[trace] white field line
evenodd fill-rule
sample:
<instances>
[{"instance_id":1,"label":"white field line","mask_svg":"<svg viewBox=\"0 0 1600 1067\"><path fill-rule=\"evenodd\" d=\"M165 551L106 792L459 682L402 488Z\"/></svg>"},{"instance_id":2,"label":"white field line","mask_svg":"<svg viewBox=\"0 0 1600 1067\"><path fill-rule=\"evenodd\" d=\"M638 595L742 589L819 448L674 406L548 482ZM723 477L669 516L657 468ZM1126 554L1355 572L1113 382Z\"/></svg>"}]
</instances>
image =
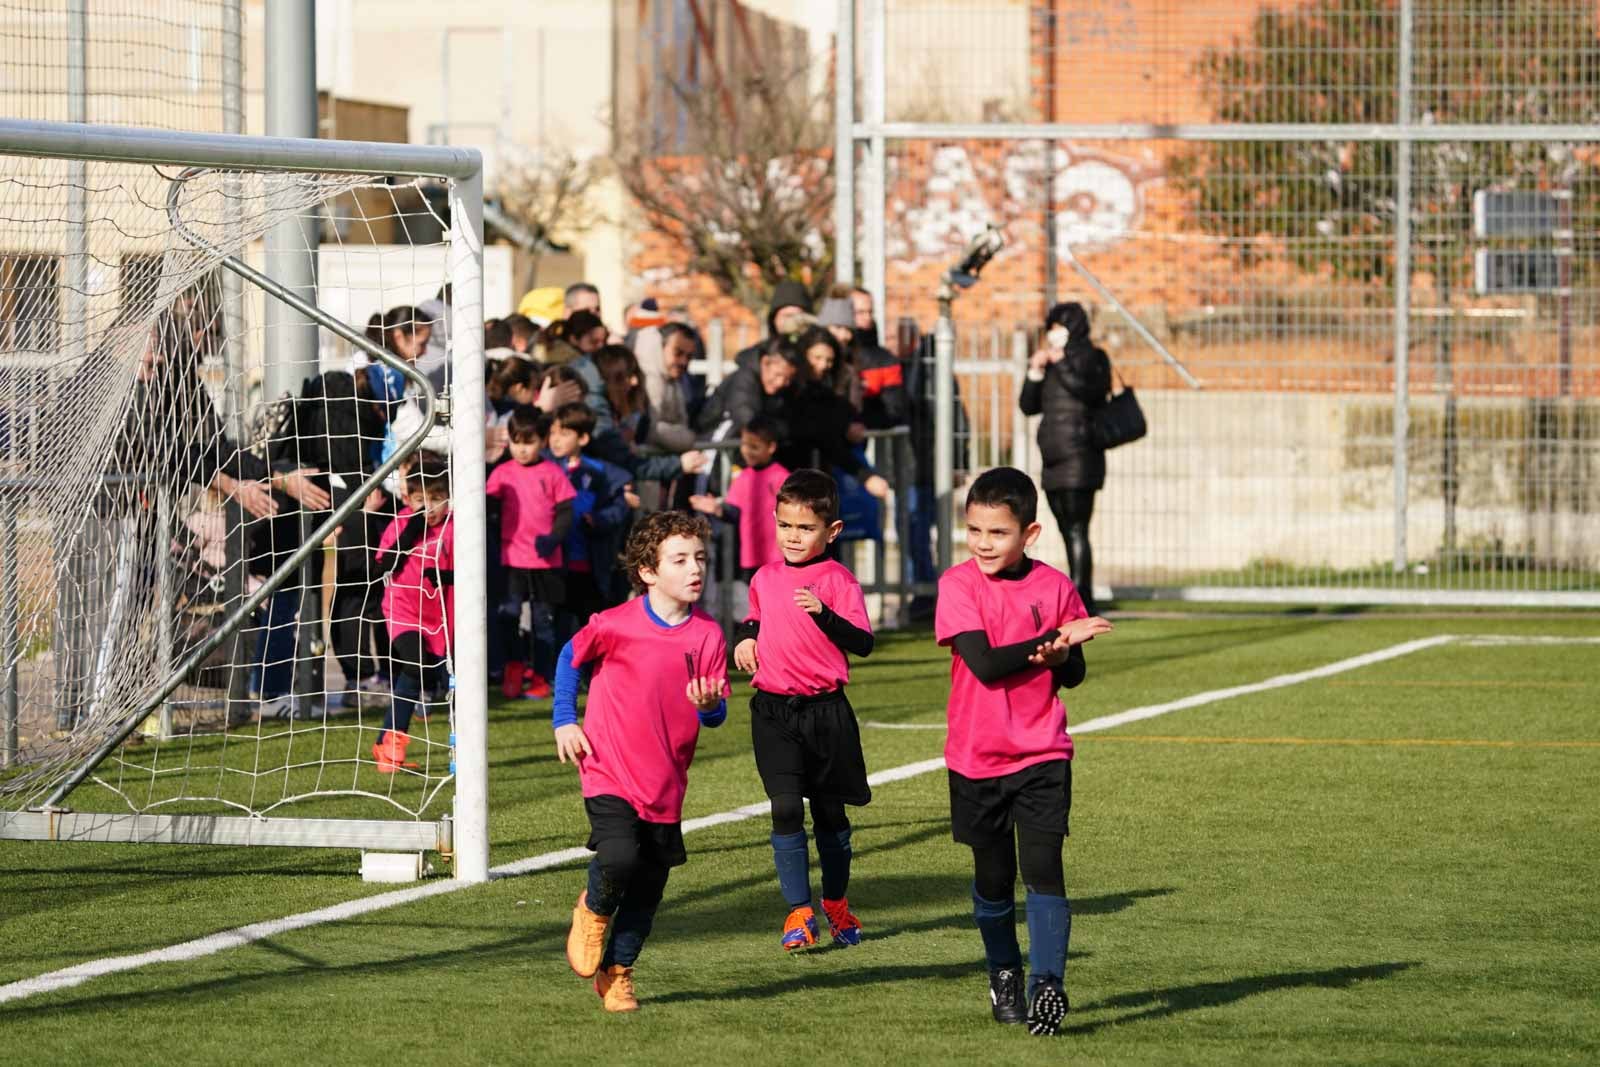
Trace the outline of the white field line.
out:
<instances>
[{"instance_id":1,"label":"white field line","mask_svg":"<svg viewBox=\"0 0 1600 1067\"><path fill-rule=\"evenodd\" d=\"M1458 640L1458 635L1438 635L1392 646L1308 670L1276 676L1260 682L1204 692L1164 703L1135 708L1069 725L1071 734L1089 733L1241 696L1285 687L1362 668L1419 651L1444 645ZM866 721L861 726L879 729L922 730L946 730L945 723L882 723Z\"/></svg>"},{"instance_id":2,"label":"white field line","mask_svg":"<svg viewBox=\"0 0 1600 1067\"><path fill-rule=\"evenodd\" d=\"M136 954L99 959L0 986L0 1004L44 993L74 987L91 979L162 963L184 962L320 924L342 921L377 911L468 888L470 884L451 880L427 883L277 919L255 923L167 947ZM1305 671L1282 675L1257 683L1201 693L1182 699L1091 719L1072 728L1074 733L1091 732L1243 695L1275 689L1352 670L1458 640L1455 635L1442 635L1401 644ZM590 853L582 847L554 851L490 868L491 878L516 876L588 859ZM767 801L684 821L684 833L759 817L771 810ZM880 785L944 769L943 759L929 759L870 774L869 784ZM862 724L884 728L944 728L943 724ZM1474 637L1471 642L1520 643L1518 638ZM1600 639L1558 639L1559 643L1600 643Z\"/></svg>"}]
</instances>

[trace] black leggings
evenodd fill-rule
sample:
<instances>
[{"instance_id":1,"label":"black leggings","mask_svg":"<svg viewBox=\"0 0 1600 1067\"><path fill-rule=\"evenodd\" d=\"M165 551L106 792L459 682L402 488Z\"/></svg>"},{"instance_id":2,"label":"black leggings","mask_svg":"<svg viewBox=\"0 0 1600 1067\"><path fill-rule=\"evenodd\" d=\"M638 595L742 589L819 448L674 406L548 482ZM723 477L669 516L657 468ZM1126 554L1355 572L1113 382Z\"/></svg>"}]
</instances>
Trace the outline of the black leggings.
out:
<instances>
[{"instance_id":1,"label":"black leggings","mask_svg":"<svg viewBox=\"0 0 1600 1067\"><path fill-rule=\"evenodd\" d=\"M978 896L991 901L1007 901L1013 899L1019 861L1024 884L1028 891L1051 896L1065 896L1062 854L1064 835L1031 829L1018 825L1016 832L1016 843L1006 839L983 847L974 846L974 889Z\"/></svg>"},{"instance_id":2,"label":"black leggings","mask_svg":"<svg viewBox=\"0 0 1600 1067\"><path fill-rule=\"evenodd\" d=\"M805 831L804 816L805 810L802 797L798 794L782 794L771 799L773 832L779 835L787 835ZM820 800L814 798L811 803L813 827L817 832L837 832L849 829L850 825L843 802L833 800Z\"/></svg>"},{"instance_id":3,"label":"black leggings","mask_svg":"<svg viewBox=\"0 0 1600 1067\"><path fill-rule=\"evenodd\" d=\"M1066 545L1070 575L1090 615L1096 614L1093 599L1093 558L1089 538L1089 527L1092 516L1096 490L1088 489L1047 490L1047 500Z\"/></svg>"}]
</instances>

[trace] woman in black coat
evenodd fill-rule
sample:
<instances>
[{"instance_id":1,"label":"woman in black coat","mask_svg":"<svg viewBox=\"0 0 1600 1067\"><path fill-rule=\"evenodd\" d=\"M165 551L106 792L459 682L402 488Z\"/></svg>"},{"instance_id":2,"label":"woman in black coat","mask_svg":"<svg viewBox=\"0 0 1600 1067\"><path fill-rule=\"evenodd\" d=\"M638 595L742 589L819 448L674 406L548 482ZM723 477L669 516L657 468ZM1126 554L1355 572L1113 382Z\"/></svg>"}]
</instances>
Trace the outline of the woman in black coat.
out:
<instances>
[{"instance_id":1,"label":"woman in black coat","mask_svg":"<svg viewBox=\"0 0 1600 1067\"><path fill-rule=\"evenodd\" d=\"M1088 532L1096 493L1105 484L1105 451L1096 443L1093 427L1093 412L1107 403L1111 386L1110 362L1105 352L1089 339L1089 316L1078 302L1056 304L1046 315L1046 344L1032 356L1018 405L1024 415L1042 415L1037 438L1043 463L1042 487L1066 544L1070 574L1090 615L1097 613L1093 601L1093 564Z\"/></svg>"}]
</instances>

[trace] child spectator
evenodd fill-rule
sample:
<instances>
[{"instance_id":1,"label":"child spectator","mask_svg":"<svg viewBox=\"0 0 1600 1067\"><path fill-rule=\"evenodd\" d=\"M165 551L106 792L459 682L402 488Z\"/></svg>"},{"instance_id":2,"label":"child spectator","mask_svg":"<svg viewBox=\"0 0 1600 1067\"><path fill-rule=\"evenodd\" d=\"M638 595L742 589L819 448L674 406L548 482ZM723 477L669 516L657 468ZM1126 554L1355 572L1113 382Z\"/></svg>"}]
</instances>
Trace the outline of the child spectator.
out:
<instances>
[{"instance_id":1,"label":"child spectator","mask_svg":"<svg viewBox=\"0 0 1600 1067\"><path fill-rule=\"evenodd\" d=\"M632 971L652 925L671 868L687 861L681 825L683 799L700 726L718 727L726 718L726 648L719 625L697 607L706 574L706 520L680 512L659 512L646 517L633 530L625 553L628 579L643 596L595 615L561 650L553 719L558 758L577 764L591 832L586 846L596 853L588 868L587 886L577 898L567 944L568 963L581 978L593 976L607 1012L637 1011ZM592 675L583 724L577 724L577 697L585 667Z\"/></svg>"},{"instance_id":2,"label":"child spectator","mask_svg":"<svg viewBox=\"0 0 1600 1067\"><path fill-rule=\"evenodd\" d=\"M844 805L866 805L871 798L856 718L843 689L848 680L847 652L862 657L871 654L873 639L861 589L851 572L822 553L841 531L837 488L832 478L819 470L801 469L788 477L778 492L774 521L782 560L763 565L749 585L749 617L736 628L735 665L756 675L750 709L756 766L771 802L773 852L780 888L789 908L780 942L786 951L815 945L818 933L811 895L803 798L809 798L822 875L822 901L835 945L859 945L862 925L849 909L846 896L852 855L851 826Z\"/></svg>"},{"instance_id":3,"label":"child spectator","mask_svg":"<svg viewBox=\"0 0 1600 1067\"><path fill-rule=\"evenodd\" d=\"M390 574L381 605L390 640L394 695L372 753L379 773L391 774L418 766L406 759L410 722L424 693L442 690L453 622L453 524L451 519L449 459L423 450L406 480L407 504L385 530L379 542L375 560Z\"/></svg>"},{"instance_id":4,"label":"child spectator","mask_svg":"<svg viewBox=\"0 0 1600 1067\"><path fill-rule=\"evenodd\" d=\"M494 468L487 479L486 494L500 502L501 557L507 590L501 613L506 653L501 690L506 697L548 698L556 651L553 614L564 598L562 546L571 529L573 488L556 464L545 460L543 453L551 424L549 415L522 405L512 412L508 425L510 459Z\"/></svg>"},{"instance_id":5,"label":"child spectator","mask_svg":"<svg viewBox=\"0 0 1600 1067\"><path fill-rule=\"evenodd\" d=\"M784 559L777 540L773 517L780 489L790 472L775 460L778 443L778 428L775 421L763 415L756 415L740 432L740 453L745 465L735 473L722 500L708 494L692 496L689 503L693 509L736 525L739 536L739 562L742 577L748 581L759 567Z\"/></svg>"},{"instance_id":6,"label":"child spectator","mask_svg":"<svg viewBox=\"0 0 1600 1067\"><path fill-rule=\"evenodd\" d=\"M992 1016L998 1023L1026 1023L1035 1035L1056 1034L1069 1005L1063 986L1071 913L1064 891L1062 852L1070 812L1072 743L1057 689L1081 684L1087 671L1081 645L1113 628L1104 618L1088 617L1078 592L1067 575L1024 554L1039 536L1036 489L1027 476L1014 468L995 468L978 477L967 492L967 542L973 558L945 572L939 583L934 629L939 643L953 648L946 747L954 840L972 848L974 861L973 906L989 967ZM1024 885L1032 973L1024 1002L1022 961L1015 931L1014 889L1019 864Z\"/></svg>"},{"instance_id":7,"label":"child spectator","mask_svg":"<svg viewBox=\"0 0 1600 1067\"><path fill-rule=\"evenodd\" d=\"M632 483L628 471L583 454L595 426L594 413L582 403L565 405L555 412L548 440L548 454L567 475L575 494L573 501L574 521L563 548L567 571L567 585L564 606L557 619L557 643L564 643L596 612L622 600L621 591L615 588L611 562L618 552L631 510L626 497Z\"/></svg>"}]
</instances>

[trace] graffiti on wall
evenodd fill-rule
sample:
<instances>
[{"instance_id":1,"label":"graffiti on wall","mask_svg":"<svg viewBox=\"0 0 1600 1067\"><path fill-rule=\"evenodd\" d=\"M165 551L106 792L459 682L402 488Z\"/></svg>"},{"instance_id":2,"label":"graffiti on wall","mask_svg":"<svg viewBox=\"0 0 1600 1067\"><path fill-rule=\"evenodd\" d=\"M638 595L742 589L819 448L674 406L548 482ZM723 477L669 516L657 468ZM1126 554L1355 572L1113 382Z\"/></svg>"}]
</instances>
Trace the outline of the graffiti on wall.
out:
<instances>
[{"instance_id":1,"label":"graffiti on wall","mask_svg":"<svg viewBox=\"0 0 1600 1067\"><path fill-rule=\"evenodd\" d=\"M892 161L891 187L907 194L890 197L887 258L905 264L944 258L989 223L1002 226L1012 238L1007 255L1038 245L1047 211L1060 248L1091 250L1113 246L1136 231L1144 214L1144 189L1162 176L1159 161L1069 146L1024 142L992 154L957 145L939 146L924 161L905 158Z\"/></svg>"}]
</instances>

